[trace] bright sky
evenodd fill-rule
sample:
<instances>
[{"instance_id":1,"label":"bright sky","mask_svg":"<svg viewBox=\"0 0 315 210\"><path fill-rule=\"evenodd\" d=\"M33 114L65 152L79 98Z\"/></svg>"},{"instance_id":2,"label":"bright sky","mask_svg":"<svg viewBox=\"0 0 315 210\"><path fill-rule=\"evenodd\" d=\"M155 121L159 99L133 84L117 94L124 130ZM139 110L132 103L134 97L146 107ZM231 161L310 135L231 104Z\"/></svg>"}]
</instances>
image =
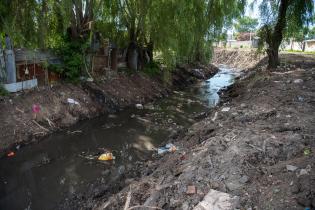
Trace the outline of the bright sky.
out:
<instances>
[{"instance_id":1,"label":"bright sky","mask_svg":"<svg viewBox=\"0 0 315 210\"><path fill-rule=\"evenodd\" d=\"M247 16L249 16L253 18L258 18L259 20L259 8L258 8L262 0L249 0L248 3L248 5L246 9L245 14ZM251 9L249 5L253 2L255 1L253 9Z\"/></svg>"},{"instance_id":2,"label":"bright sky","mask_svg":"<svg viewBox=\"0 0 315 210\"><path fill-rule=\"evenodd\" d=\"M245 10L245 14L243 15L248 16L252 18L257 18L260 23L259 12L259 6L262 1L263 0L249 0L247 6ZM229 34L233 34L234 30L235 29L229 29L228 32ZM253 2L255 2L253 7L252 9L249 5Z\"/></svg>"}]
</instances>

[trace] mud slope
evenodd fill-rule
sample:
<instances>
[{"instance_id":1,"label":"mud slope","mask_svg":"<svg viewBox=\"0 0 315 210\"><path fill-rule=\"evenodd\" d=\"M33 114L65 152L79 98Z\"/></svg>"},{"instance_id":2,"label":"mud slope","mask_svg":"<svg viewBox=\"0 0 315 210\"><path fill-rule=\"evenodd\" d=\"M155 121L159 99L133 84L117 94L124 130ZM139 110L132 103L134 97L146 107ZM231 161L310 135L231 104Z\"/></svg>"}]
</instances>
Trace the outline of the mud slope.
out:
<instances>
[{"instance_id":1,"label":"mud slope","mask_svg":"<svg viewBox=\"0 0 315 210\"><path fill-rule=\"evenodd\" d=\"M224 101L214 110L210 116L185 131L180 132L167 140L178 146L179 150L174 153L169 153L145 164L141 177L129 180L130 185L111 197L105 196L94 197L83 203L78 202L78 209L123 209L129 193L131 198L129 207L140 205L144 206L159 207L155 209L176 209L180 210L193 209L205 196L212 189L227 193L233 196L238 196L239 200L238 209L302 209L306 207L315 208L315 160L314 156L315 146L315 111L315 78L314 57L307 57L296 55L282 55L282 61L286 63L286 66L270 71L266 71L264 63L251 70L251 74L238 81L234 86L224 93Z\"/></svg>"},{"instance_id":2,"label":"mud slope","mask_svg":"<svg viewBox=\"0 0 315 210\"><path fill-rule=\"evenodd\" d=\"M264 58L264 55L260 54L259 54L254 50L238 50L219 48L215 48L212 60L212 63L216 65L220 64L224 64L241 70L245 70L251 68L253 68L258 62Z\"/></svg>"},{"instance_id":3,"label":"mud slope","mask_svg":"<svg viewBox=\"0 0 315 210\"><path fill-rule=\"evenodd\" d=\"M5 97L0 97L0 157L11 148L12 151L16 150L15 146L19 147L22 145L37 141L41 139L48 134L75 124L80 120L93 118L102 114L114 112L129 106L135 106L135 104L147 102L167 95L170 89L179 88L184 87L204 77L208 77L216 72L217 68L211 65L207 66L198 65L192 66L187 65L178 67L172 71L169 84L165 84L160 77L151 78L141 73L134 73L130 75L124 72L115 74L108 78L100 79L96 82L88 82L80 85L66 84L58 84L51 87L44 87L22 93L15 94ZM36 111L36 118L33 109L34 104L37 106ZM69 103L69 99L76 104Z\"/></svg>"}]
</instances>

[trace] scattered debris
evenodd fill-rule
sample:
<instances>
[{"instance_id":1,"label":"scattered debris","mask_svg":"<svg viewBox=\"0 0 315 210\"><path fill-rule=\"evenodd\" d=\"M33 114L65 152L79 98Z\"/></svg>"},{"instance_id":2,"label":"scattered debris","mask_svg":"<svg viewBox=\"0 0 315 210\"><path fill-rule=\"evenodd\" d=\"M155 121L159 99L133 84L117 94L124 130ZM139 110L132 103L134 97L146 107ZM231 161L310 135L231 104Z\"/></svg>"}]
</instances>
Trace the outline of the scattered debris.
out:
<instances>
[{"instance_id":1,"label":"scattered debris","mask_svg":"<svg viewBox=\"0 0 315 210\"><path fill-rule=\"evenodd\" d=\"M67 101L70 105L71 104L80 105L79 102L78 102L71 98L68 98Z\"/></svg>"},{"instance_id":2,"label":"scattered debris","mask_svg":"<svg viewBox=\"0 0 315 210\"><path fill-rule=\"evenodd\" d=\"M218 112L215 112L214 116L211 120L214 122L215 122L218 116Z\"/></svg>"},{"instance_id":3,"label":"scattered debris","mask_svg":"<svg viewBox=\"0 0 315 210\"><path fill-rule=\"evenodd\" d=\"M7 153L7 157L11 157L15 156L15 152L11 151Z\"/></svg>"},{"instance_id":4,"label":"scattered debris","mask_svg":"<svg viewBox=\"0 0 315 210\"><path fill-rule=\"evenodd\" d=\"M48 131L50 130L42 126L37 122L34 120L31 121L38 126L40 128L46 131L46 132L50 132Z\"/></svg>"},{"instance_id":5,"label":"scattered debris","mask_svg":"<svg viewBox=\"0 0 315 210\"><path fill-rule=\"evenodd\" d=\"M201 202L192 210L232 210L239 209L239 197L235 196L222 192L214 190L211 189Z\"/></svg>"},{"instance_id":6,"label":"scattered debris","mask_svg":"<svg viewBox=\"0 0 315 210\"><path fill-rule=\"evenodd\" d=\"M190 195L195 194L196 194L197 191L195 186L193 185L189 185L191 186L187 186L187 189L186 194Z\"/></svg>"},{"instance_id":7,"label":"scattered debris","mask_svg":"<svg viewBox=\"0 0 315 210\"><path fill-rule=\"evenodd\" d=\"M144 108L142 104L137 104L135 105L137 109L143 109Z\"/></svg>"},{"instance_id":8,"label":"scattered debris","mask_svg":"<svg viewBox=\"0 0 315 210\"><path fill-rule=\"evenodd\" d=\"M73 134L82 133L82 130L76 130L72 131L67 131L68 134Z\"/></svg>"},{"instance_id":9,"label":"scattered debris","mask_svg":"<svg viewBox=\"0 0 315 210\"><path fill-rule=\"evenodd\" d=\"M221 111L223 112L227 112L230 111L230 107L224 107L224 109L223 107Z\"/></svg>"},{"instance_id":10,"label":"scattered debris","mask_svg":"<svg viewBox=\"0 0 315 210\"><path fill-rule=\"evenodd\" d=\"M114 157L113 154L110 152L105 153L101 154L98 158L98 160L102 161L106 161L113 160L115 159L115 155Z\"/></svg>"},{"instance_id":11,"label":"scattered debris","mask_svg":"<svg viewBox=\"0 0 315 210\"><path fill-rule=\"evenodd\" d=\"M309 172L305 169L301 169L299 173L299 176L307 175L308 173Z\"/></svg>"},{"instance_id":12,"label":"scattered debris","mask_svg":"<svg viewBox=\"0 0 315 210\"><path fill-rule=\"evenodd\" d=\"M158 149L158 153L159 155L163 154L167 152L173 152L177 151L177 147L171 143L170 143L168 144L167 144L163 147L159 147Z\"/></svg>"},{"instance_id":13,"label":"scattered debris","mask_svg":"<svg viewBox=\"0 0 315 210\"><path fill-rule=\"evenodd\" d=\"M311 154L311 149L309 148L305 148L303 152L304 155L307 156Z\"/></svg>"},{"instance_id":14,"label":"scattered debris","mask_svg":"<svg viewBox=\"0 0 315 210\"><path fill-rule=\"evenodd\" d=\"M298 167L291 165L286 165L287 172L288 171L293 172L297 170L298 168Z\"/></svg>"},{"instance_id":15,"label":"scattered debris","mask_svg":"<svg viewBox=\"0 0 315 210\"><path fill-rule=\"evenodd\" d=\"M41 109L40 105L36 104L35 103L32 107L32 112L34 113L38 113L42 110Z\"/></svg>"},{"instance_id":16,"label":"scattered debris","mask_svg":"<svg viewBox=\"0 0 315 210\"><path fill-rule=\"evenodd\" d=\"M244 184L249 182L249 177L247 175L243 175L240 179L240 182Z\"/></svg>"},{"instance_id":17,"label":"scattered debris","mask_svg":"<svg viewBox=\"0 0 315 210\"><path fill-rule=\"evenodd\" d=\"M293 82L293 83L298 84L303 83L303 80L301 79L295 79Z\"/></svg>"}]
</instances>

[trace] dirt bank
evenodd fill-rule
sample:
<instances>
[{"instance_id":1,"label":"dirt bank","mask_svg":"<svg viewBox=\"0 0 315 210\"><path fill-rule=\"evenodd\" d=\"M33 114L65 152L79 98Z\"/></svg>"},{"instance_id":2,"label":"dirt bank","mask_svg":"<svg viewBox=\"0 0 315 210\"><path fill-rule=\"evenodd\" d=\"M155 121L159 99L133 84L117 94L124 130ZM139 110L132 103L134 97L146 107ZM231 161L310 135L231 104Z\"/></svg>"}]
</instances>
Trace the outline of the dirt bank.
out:
<instances>
[{"instance_id":1,"label":"dirt bank","mask_svg":"<svg viewBox=\"0 0 315 210\"><path fill-rule=\"evenodd\" d=\"M314 101L315 91L315 58L310 56L290 55L281 55L285 66L267 72L265 61L261 62L234 85L223 93L221 105L214 109L210 115L187 130L180 131L170 137L167 141L175 144L180 150L160 156L154 156L154 161L145 162L134 177L129 179L115 189L118 193L110 195L113 191L109 188L97 193L79 197L71 204L73 209L124 209L126 202L130 199L129 207L136 206L149 206L158 209L192 209L202 201L207 193L212 189L229 194L235 201L237 209L302 209L306 207L315 208L315 165L314 159L315 143L314 139L315 127Z\"/></svg>"},{"instance_id":2,"label":"dirt bank","mask_svg":"<svg viewBox=\"0 0 315 210\"><path fill-rule=\"evenodd\" d=\"M127 74L123 72L114 74L109 77L100 78L95 82L87 82L80 85L64 84L57 84L51 87L43 87L27 92L15 94L5 97L0 97L0 117L1 121L0 126L0 157L9 150L14 150L22 145L37 141L41 139L45 136L53 132L70 126L81 120L93 118L102 114L114 112L129 106L135 106L135 104L147 102L168 95L170 89L184 87L204 77L208 77L216 72L217 68L210 66L206 67L201 65L193 66L178 66L172 73L168 84L161 80L162 75L154 79L140 73Z\"/></svg>"},{"instance_id":3,"label":"dirt bank","mask_svg":"<svg viewBox=\"0 0 315 210\"><path fill-rule=\"evenodd\" d=\"M264 58L264 55L260 54L257 53L256 50L237 50L221 48L215 48L212 60L212 63L216 65L220 64L224 64L237 69L241 70L245 70L251 68L253 68L258 62Z\"/></svg>"}]
</instances>

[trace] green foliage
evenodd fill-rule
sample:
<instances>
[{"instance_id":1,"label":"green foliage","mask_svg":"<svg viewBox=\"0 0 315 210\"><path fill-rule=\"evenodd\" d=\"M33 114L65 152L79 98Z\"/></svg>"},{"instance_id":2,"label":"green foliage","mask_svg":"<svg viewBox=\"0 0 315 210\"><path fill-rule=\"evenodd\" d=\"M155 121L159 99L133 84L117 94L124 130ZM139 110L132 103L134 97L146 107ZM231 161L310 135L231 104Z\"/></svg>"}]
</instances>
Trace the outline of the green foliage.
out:
<instances>
[{"instance_id":1,"label":"green foliage","mask_svg":"<svg viewBox=\"0 0 315 210\"><path fill-rule=\"evenodd\" d=\"M307 37L307 39L315 39L315 27L312 27L312 28L308 30Z\"/></svg>"},{"instance_id":2,"label":"green foliage","mask_svg":"<svg viewBox=\"0 0 315 210\"><path fill-rule=\"evenodd\" d=\"M48 69L61 74L66 79L71 82L78 82L80 77L82 74L82 70L85 66L85 52L87 48L87 43L82 40L71 40L68 38L64 38L64 41L57 47L55 49L56 54L62 59L62 64L60 65L49 65Z\"/></svg>"},{"instance_id":3,"label":"green foliage","mask_svg":"<svg viewBox=\"0 0 315 210\"><path fill-rule=\"evenodd\" d=\"M143 70L144 73L151 77L155 77L160 75L161 73L161 68L159 63L151 61L150 63L146 64Z\"/></svg>"},{"instance_id":4,"label":"green foliage","mask_svg":"<svg viewBox=\"0 0 315 210\"><path fill-rule=\"evenodd\" d=\"M154 52L158 54L164 65L171 67L180 62L209 62L211 54L212 41L225 39L226 31L222 29L232 25L232 20L240 16L244 9L246 0L164 0L114 0L110 1L96 0L23 0L1 0L0 5L0 32L6 32L11 36L16 47L47 48L55 48L64 61L64 67L49 67L57 71L61 71L66 77L71 79L75 78L80 74L78 69L82 69L82 58L84 49L78 44L63 40L68 27L79 37L84 36L83 29L89 21L93 22L92 31L100 31L104 38L109 39L121 48L126 48L133 40L142 49L152 44Z\"/></svg>"},{"instance_id":5,"label":"green foliage","mask_svg":"<svg viewBox=\"0 0 315 210\"><path fill-rule=\"evenodd\" d=\"M237 19L237 23L234 26L237 32L242 33L247 32L251 32L255 31L258 25L258 19L249 17L248 16L244 16Z\"/></svg>"},{"instance_id":6,"label":"green foliage","mask_svg":"<svg viewBox=\"0 0 315 210\"><path fill-rule=\"evenodd\" d=\"M10 93L2 86L4 85L0 84L0 96L6 96Z\"/></svg>"}]
</instances>

